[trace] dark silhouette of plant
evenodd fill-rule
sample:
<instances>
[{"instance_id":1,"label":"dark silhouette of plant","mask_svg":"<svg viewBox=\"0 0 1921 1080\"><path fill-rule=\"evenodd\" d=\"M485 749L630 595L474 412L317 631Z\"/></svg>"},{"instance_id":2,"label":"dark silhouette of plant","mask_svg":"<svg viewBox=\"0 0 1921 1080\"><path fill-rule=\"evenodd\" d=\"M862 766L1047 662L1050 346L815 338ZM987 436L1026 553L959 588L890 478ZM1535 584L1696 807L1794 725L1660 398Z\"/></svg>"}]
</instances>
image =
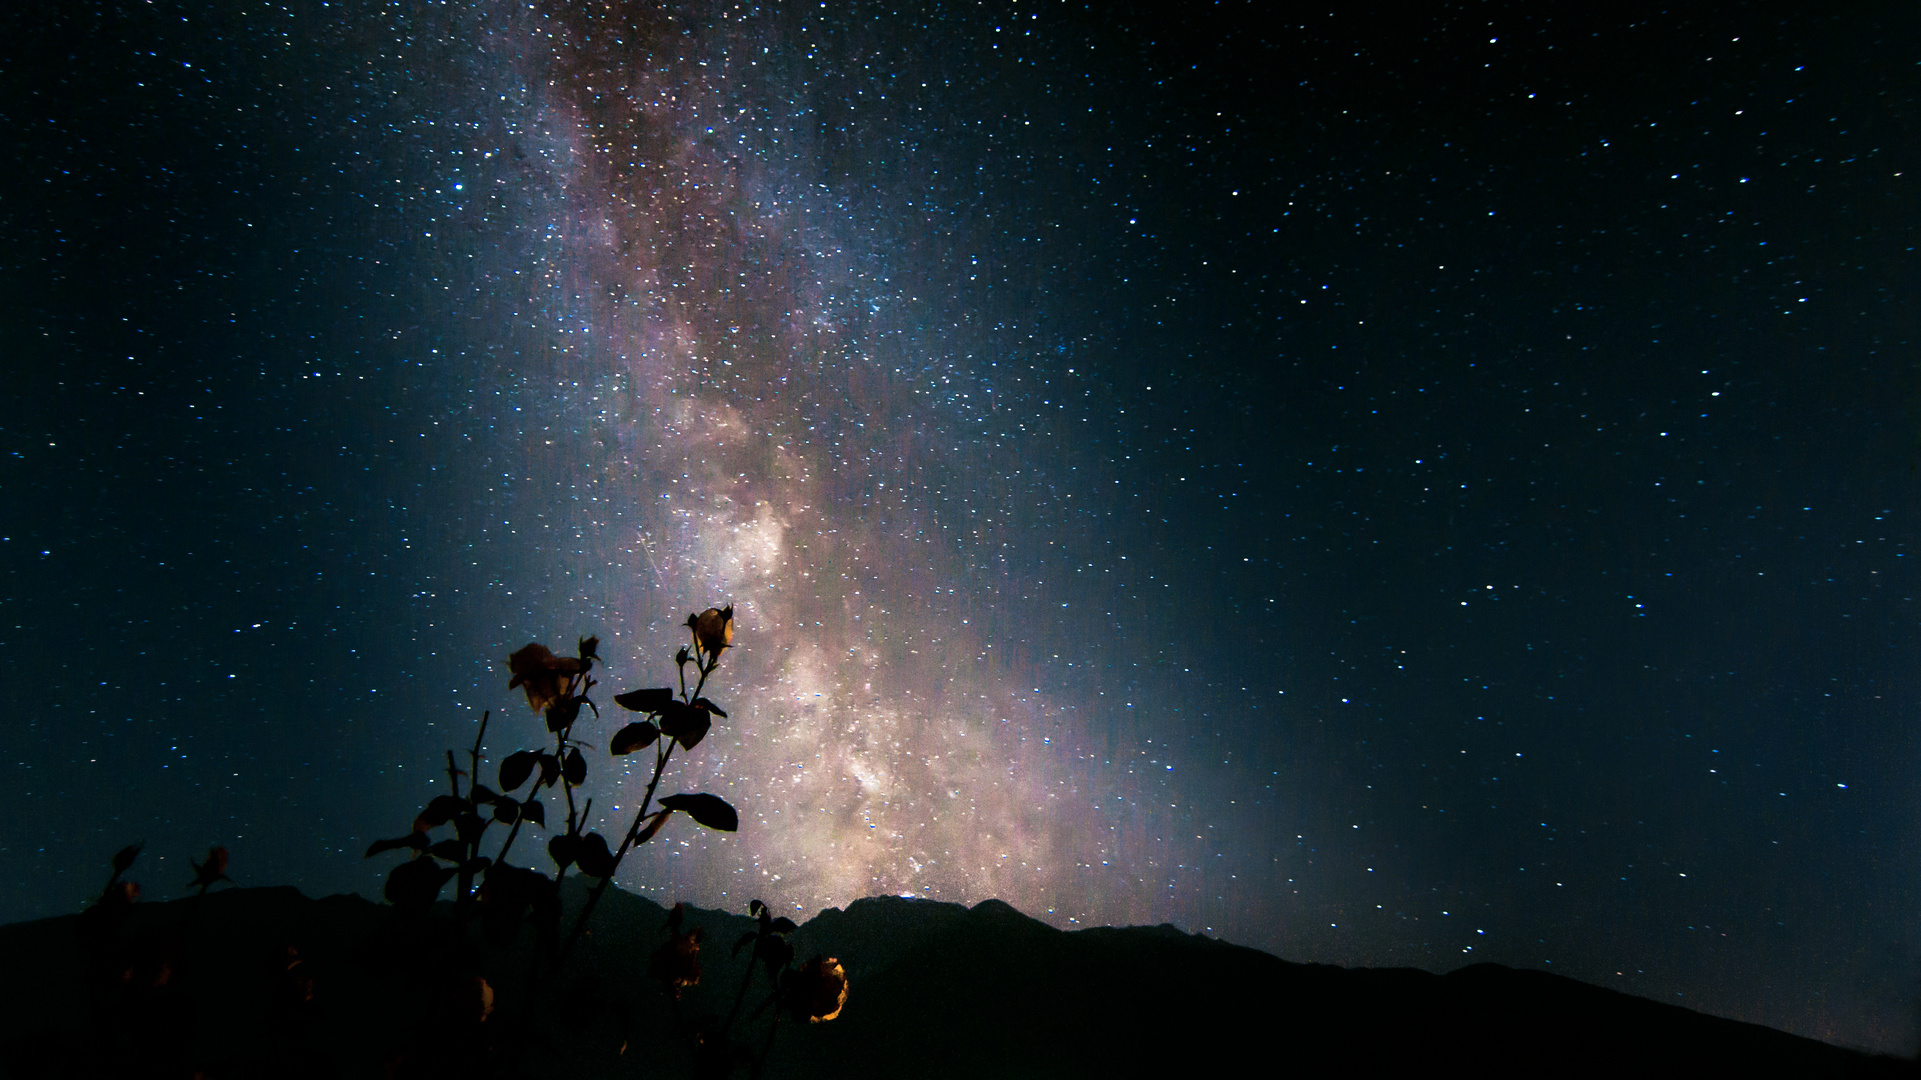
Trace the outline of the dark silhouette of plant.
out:
<instances>
[{"instance_id":1,"label":"dark silhouette of plant","mask_svg":"<svg viewBox=\"0 0 1921 1080\"><path fill-rule=\"evenodd\" d=\"M616 872L634 849L654 839L676 813L724 833L738 830L739 814L725 799L703 792L655 796L675 753L693 752L727 713L704 694L733 638L733 608L728 605L687 616L691 644L676 651L677 685L632 690L613 696L615 705L640 717L617 730L606 744L612 757L653 751L654 768L631 822L616 844L590 828L592 801L579 798L588 773L587 741L576 733L584 712L601 716L593 696L598 640L580 639L574 656L561 656L534 642L509 656L510 688L523 690L530 709L543 715L552 745L515 751L499 761L496 790L479 782L490 713L484 714L463 771L451 750L447 754L448 790L421 809L407 835L372 843L366 857L403 849L414 856L389 872L384 893L406 924L420 926L428 920L450 881L454 883L451 924L457 936L477 926L481 943L494 948L511 947L529 921L536 928L535 953L526 974L527 997L521 1016L563 971ZM649 970L677 1007L682 991L699 983L702 929L681 927L684 908L677 904L668 922L669 939L654 956ZM755 954L773 985L771 1036L783 1003L795 1000L799 985L783 935L795 929L790 919L773 920L756 900L762 926ZM508 861L523 828L549 828L542 789L559 794L565 817L553 826L545 848L553 873ZM560 884L571 869L594 882L564 938L560 935ZM718 1054L696 1034L696 1066L708 1073L729 1055ZM497 849L487 854L489 830L497 824L507 830ZM740 1000L719 1033L722 1044L739 1011ZM480 1023L491 1013L493 987L487 987L489 1008L480 1012Z\"/></svg>"},{"instance_id":2,"label":"dark silhouette of plant","mask_svg":"<svg viewBox=\"0 0 1921 1080\"><path fill-rule=\"evenodd\" d=\"M778 1030L783 1009L798 1023L820 1023L838 1018L848 998L848 985L845 970L836 958L817 955L796 969L791 966L793 952L782 933L778 951L765 956L762 965L773 988L761 1008L771 1006L770 1024L761 1051L753 1061L752 1075L757 1078L761 1074ZM769 937L766 906L756 901L763 922L755 954L761 955L761 946ZM780 919L775 922L793 926L789 920Z\"/></svg>"},{"instance_id":3,"label":"dark silhouette of plant","mask_svg":"<svg viewBox=\"0 0 1921 1080\"><path fill-rule=\"evenodd\" d=\"M233 884L232 879L225 873L230 858L226 847L216 845L211 848L205 863L189 860L195 872L195 878L186 887L197 890L196 895L204 896L210 887L222 881Z\"/></svg>"},{"instance_id":4,"label":"dark silhouette of plant","mask_svg":"<svg viewBox=\"0 0 1921 1080\"><path fill-rule=\"evenodd\" d=\"M758 1077L764 1069L784 1013L797 1022L821 1022L837 1018L847 998L846 973L836 958L818 956L797 968L793 967L794 949L787 939L798 927L789 917L777 916L758 898L749 904L749 914L757 919L757 926L734 943L732 956L751 946L750 961L724 1021L703 1018L687 1025L693 1046L695 1076L705 1080L729 1077L743 1063L752 1077ZM667 922L668 941L655 951L650 972L677 1003L683 990L699 980L700 927L681 931L683 907L676 905ZM756 1051L749 1038L735 1029L755 1022L763 1014L768 1014L767 1029ZM757 980L765 984L765 995L743 1021L742 1010Z\"/></svg>"},{"instance_id":5,"label":"dark silhouette of plant","mask_svg":"<svg viewBox=\"0 0 1921 1080\"><path fill-rule=\"evenodd\" d=\"M83 957L81 970L86 1002L78 1012L84 1035L76 1040L56 1030L40 1030L5 1047L6 1071L15 1077L121 1075L183 1078L200 1073L196 1044L201 1027L188 986L202 978L202 958L191 946L209 888L222 881L230 883L227 849L214 845L204 861L196 862L184 914L134 918L143 890L127 877L145 846L133 843L111 857L111 874L97 898L77 918L76 930ZM298 952L289 947L281 969L282 993L274 1013L284 1019L273 1040L287 1059L316 1064L320 1059L306 1051L303 1011L312 998L312 981L302 969ZM275 1067L280 1075L293 1075L287 1068Z\"/></svg>"}]
</instances>

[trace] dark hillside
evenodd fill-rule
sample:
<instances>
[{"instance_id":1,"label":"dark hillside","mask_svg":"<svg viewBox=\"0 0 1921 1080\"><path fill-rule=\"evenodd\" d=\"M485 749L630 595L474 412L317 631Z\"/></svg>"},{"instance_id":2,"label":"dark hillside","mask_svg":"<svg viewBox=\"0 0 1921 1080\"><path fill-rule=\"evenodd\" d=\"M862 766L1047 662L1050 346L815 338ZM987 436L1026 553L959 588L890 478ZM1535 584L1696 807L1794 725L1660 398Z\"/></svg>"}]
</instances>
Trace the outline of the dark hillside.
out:
<instances>
[{"instance_id":1,"label":"dark hillside","mask_svg":"<svg viewBox=\"0 0 1921 1080\"><path fill-rule=\"evenodd\" d=\"M1907 1076L1908 1065L1535 972L1482 964L1448 973L1303 965L1167 927L1059 931L994 900L973 907L884 896L821 912L792 936L799 956L837 955L848 971L853 993L839 1020L780 1032L768 1076L1074 1076L1269 1072L1296 1075L1377 1075L1465 1069L1479 1076L1662 1075ZM78 916L0 927L0 958L11 1005L0 1014L0 1039L10 1077L95 1075L103 1061L151 1063L154 1075L196 1067L206 1076L368 1076L421 1040L448 988L482 974L500 993L493 1031L517 1022L530 935L504 956L453 950L430 929L403 929L391 910L354 896L309 900L290 888L217 891L203 900L137 905L123 930L141 980L166 972L137 1008L112 1012L88 986L89 952ZM615 890L601 907L587 949L552 992L553 1016L521 1056L529 1072L540 1076L689 1075L690 1061L678 1025L727 1011L744 969L727 951L754 923L741 916L689 909L689 921L706 931L702 980L676 1007L646 974L667 916L654 902Z\"/></svg>"}]
</instances>

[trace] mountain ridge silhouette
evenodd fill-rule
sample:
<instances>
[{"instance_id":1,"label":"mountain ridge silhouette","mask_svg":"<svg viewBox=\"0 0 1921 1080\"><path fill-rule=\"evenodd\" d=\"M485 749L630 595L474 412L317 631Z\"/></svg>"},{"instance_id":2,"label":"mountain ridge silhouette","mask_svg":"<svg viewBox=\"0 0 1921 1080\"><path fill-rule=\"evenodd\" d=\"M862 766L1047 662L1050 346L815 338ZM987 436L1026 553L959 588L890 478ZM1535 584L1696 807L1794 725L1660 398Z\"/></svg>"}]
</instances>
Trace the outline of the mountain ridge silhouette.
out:
<instances>
[{"instance_id":1,"label":"mountain ridge silhouette","mask_svg":"<svg viewBox=\"0 0 1921 1080\"><path fill-rule=\"evenodd\" d=\"M1374 1074L1452 1067L1490 1076L1728 1073L1775 1076L1907 1076L1913 1065L1540 972L1481 963L1448 973L1303 964L1169 926L1060 930L993 899L974 905L882 895L821 911L790 935L798 956L838 956L848 972L852 994L840 1019L785 1032L766 1063L766 1076L1122 1076L1201 1070ZM312 1001L302 1006L300 1076L375 1076L380 1061L406 1039L423 994L447 975L481 974L500 989L504 1019L522 988L514 973L533 945L530 931L511 954L458 962L428 934L402 927L391 908L352 894L310 899L291 887L228 889L203 898L136 905L125 930L132 939L168 941L181 957L168 1013L193 1026L189 1052L209 1076L289 1075L288 1029L269 986L292 945L312 982ZM684 920L705 930L702 982L674 1004L647 977L648 956L664 939L667 911L651 900L610 889L577 956L558 983L563 1024L525 1059L534 1076L632 1075L636 1051L651 1056L650 1074L691 1075L682 1025L726 1011L749 961L727 951L756 924L744 915L687 907ZM0 962L20 1004L0 1013L0 1062L12 1076L59 1075L64 1050L120 1035L89 1030L79 915L0 926ZM565 906L577 911L586 891L576 878L564 892Z\"/></svg>"}]
</instances>

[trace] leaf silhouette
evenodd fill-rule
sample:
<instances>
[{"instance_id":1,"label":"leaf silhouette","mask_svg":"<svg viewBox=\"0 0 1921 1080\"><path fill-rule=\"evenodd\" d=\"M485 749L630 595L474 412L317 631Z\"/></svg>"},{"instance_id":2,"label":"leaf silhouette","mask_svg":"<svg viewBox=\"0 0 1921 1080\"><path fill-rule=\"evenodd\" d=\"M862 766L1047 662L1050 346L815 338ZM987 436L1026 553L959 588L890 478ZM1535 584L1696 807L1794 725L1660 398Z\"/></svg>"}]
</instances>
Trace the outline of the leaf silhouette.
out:
<instances>
[{"instance_id":1,"label":"leaf silhouette","mask_svg":"<svg viewBox=\"0 0 1921 1080\"><path fill-rule=\"evenodd\" d=\"M705 737L711 725L711 718L704 708L673 701L662 714L661 729L662 733L679 741L684 748L691 750Z\"/></svg>"},{"instance_id":2,"label":"leaf silhouette","mask_svg":"<svg viewBox=\"0 0 1921 1080\"><path fill-rule=\"evenodd\" d=\"M558 867L563 868L574 863L580 839L570 834L560 834L551 838L548 844L548 851Z\"/></svg>"},{"instance_id":3,"label":"leaf silhouette","mask_svg":"<svg viewBox=\"0 0 1921 1080\"><path fill-rule=\"evenodd\" d=\"M704 709L712 714L726 719L728 714L703 696L693 700L693 706L697 708Z\"/></svg>"},{"instance_id":4,"label":"leaf silhouette","mask_svg":"<svg viewBox=\"0 0 1921 1080\"><path fill-rule=\"evenodd\" d=\"M512 825L520 818L521 803L513 799L503 798L494 803L493 819L503 824Z\"/></svg>"},{"instance_id":5,"label":"leaf silhouette","mask_svg":"<svg viewBox=\"0 0 1921 1080\"><path fill-rule=\"evenodd\" d=\"M792 920L784 916L772 920L770 927L775 933L786 934L794 933L799 928Z\"/></svg>"},{"instance_id":6,"label":"leaf silhouette","mask_svg":"<svg viewBox=\"0 0 1921 1080\"><path fill-rule=\"evenodd\" d=\"M660 830L672 812L671 810L663 810L654 815L649 824L638 833L634 842L636 845L647 842Z\"/></svg>"},{"instance_id":7,"label":"leaf silhouette","mask_svg":"<svg viewBox=\"0 0 1921 1080\"><path fill-rule=\"evenodd\" d=\"M497 793L483 785L476 783L471 786L470 799L476 806L496 801L499 797Z\"/></svg>"},{"instance_id":8,"label":"leaf silhouette","mask_svg":"<svg viewBox=\"0 0 1921 1080\"><path fill-rule=\"evenodd\" d=\"M113 856L112 865L116 877L126 872L132 865L144 846L144 843L126 846L121 849Z\"/></svg>"},{"instance_id":9,"label":"leaf silhouette","mask_svg":"<svg viewBox=\"0 0 1921 1080\"><path fill-rule=\"evenodd\" d=\"M578 748L574 748L569 750L563 764L563 775L570 786L579 787L584 781L586 773L586 764L583 757Z\"/></svg>"},{"instance_id":10,"label":"leaf silhouette","mask_svg":"<svg viewBox=\"0 0 1921 1080\"><path fill-rule=\"evenodd\" d=\"M730 954L737 957L741 948L749 944L757 941L760 935L757 931L751 931L744 934L736 943Z\"/></svg>"},{"instance_id":11,"label":"leaf silhouette","mask_svg":"<svg viewBox=\"0 0 1921 1080\"><path fill-rule=\"evenodd\" d=\"M544 806L535 794L530 794L521 805L521 816L526 819L544 828L545 824L544 815Z\"/></svg>"},{"instance_id":12,"label":"leaf silhouette","mask_svg":"<svg viewBox=\"0 0 1921 1080\"><path fill-rule=\"evenodd\" d=\"M538 756L535 752L522 750L509 755L501 764L499 771L499 782L503 791L514 791L524 784L531 774L537 762Z\"/></svg>"},{"instance_id":13,"label":"leaf silhouette","mask_svg":"<svg viewBox=\"0 0 1921 1080\"><path fill-rule=\"evenodd\" d=\"M454 839L446 839L433 844L427 848L427 854L457 863L462 861L466 855L466 847L461 841Z\"/></svg>"},{"instance_id":14,"label":"leaf silhouette","mask_svg":"<svg viewBox=\"0 0 1921 1080\"><path fill-rule=\"evenodd\" d=\"M603 878L610 877L615 870L615 862L604 838L597 833L590 833L580 839L575 852L575 861L582 873L589 876Z\"/></svg>"},{"instance_id":15,"label":"leaf silhouette","mask_svg":"<svg viewBox=\"0 0 1921 1080\"><path fill-rule=\"evenodd\" d=\"M433 798L417 819L416 828L420 828L423 821L426 829L436 827L449 821L456 815L468 810L469 806L466 801L451 795L443 795Z\"/></svg>"},{"instance_id":16,"label":"leaf silhouette","mask_svg":"<svg viewBox=\"0 0 1921 1080\"><path fill-rule=\"evenodd\" d=\"M610 752L614 755L623 755L653 744L660 734L658 729L652 722L643 721L626 725L615 734L610 744Z\"/></svg>"},{"instance_id":17,"label":"leaf silhouette","mask_svg":"<svg viewBox=\"0 0 1921 1080\"><path fill-rule=\"evenodd\" d=\"M661 687L631 691L616 695L614 699L615 703L628 710L649 714L656 714L663 710L674 698L672 688Z\"/></svg>"},{"instance_id":18,"label":"leaf silhouette","mask_svg":"<svg viewBox=\"0 0 1921 1080\"><path fill-rule=\"evenodd\" d=\"M415 832L400 838L375 841L367 850L363 857L370 858L386 851L404 848L421 851L427 846L425 833Z\"/></svg>"},{"instance_id":19,"label":"leaf silhouette","mask_svg":"<svg viewBox=\"0 0 1921 1080\"><path fill-rule=\"evenodd\" d=\"M442 888L455 872L452 868L443 867L431 857L424 855L396 867L389 875L383 891L386 899L405 912L412 914L424 913L434 902Z\"/></svg>"},{"instance_id":20,"label":"leaf silhouette","mask_svg":"<svg viewBox=\"0 0 1921 1080\"><path fill-rule=\"evenodd\" d=\"M704 793L694 794L677 794L661 799L661 806L686 813L702 825L720 831L734 832L738 829L738 814L730 804L716 796Z\"/></svg>"},{"instance_id":21,"label":"leaf silhouette","mask_svg":"<svg viewBox=\"0 0 1921 1080\"><path fill-rule=\"evenodd\" d=\"M540 785L553 786L560 774L560 761L552 755L542 752L536 757L541 773Z\"/></svg>"}]
</instances>

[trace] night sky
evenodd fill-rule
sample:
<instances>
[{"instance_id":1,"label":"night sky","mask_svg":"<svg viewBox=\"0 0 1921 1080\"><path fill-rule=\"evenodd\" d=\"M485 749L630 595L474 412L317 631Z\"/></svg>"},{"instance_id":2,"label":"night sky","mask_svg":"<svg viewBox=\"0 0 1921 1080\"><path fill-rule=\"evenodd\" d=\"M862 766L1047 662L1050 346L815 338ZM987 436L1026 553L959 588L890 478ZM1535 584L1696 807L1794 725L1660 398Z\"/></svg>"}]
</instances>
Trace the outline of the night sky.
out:
<instances>
[{"instance_id":1,"label":"night sky","mask_svg":"<svg viewBox=\"0 0 1921 1080\"><path fill-rule=\"evenodd\" d=\"M1276 5L1193 7L1178 19L1113 5L991 4L175 3L14 4L0 19L0 357L0 642L9 661L0 751L0 920L73 912L100 888L112 850L140 839L149 898L185 887L188 857L225 843L239 883L377 895L392 858L360 858L445 786L444 758L490 709L494 759L545 736L507 680L511 650L598 633L610 693L668 682L687 613L732 601L738 634L709 695L730 712L662 789L718 792L743 812L737 836L676 823L622 867L619 883L660 900L815 911L878 892L1011 904L1061 927L1168 922L1303 961L1430 968L1498 960L1868 1049L1912 1050L1921 984L1916 647L1921 22L1909 4L1814 16L1805 4L1572 15L1566 5L1437 5L1422 19ZM646 775L598 753L588 780L601 832L623 829ZM618 715L579 729L603 747Z\"/></svg>"}]
</instances>

